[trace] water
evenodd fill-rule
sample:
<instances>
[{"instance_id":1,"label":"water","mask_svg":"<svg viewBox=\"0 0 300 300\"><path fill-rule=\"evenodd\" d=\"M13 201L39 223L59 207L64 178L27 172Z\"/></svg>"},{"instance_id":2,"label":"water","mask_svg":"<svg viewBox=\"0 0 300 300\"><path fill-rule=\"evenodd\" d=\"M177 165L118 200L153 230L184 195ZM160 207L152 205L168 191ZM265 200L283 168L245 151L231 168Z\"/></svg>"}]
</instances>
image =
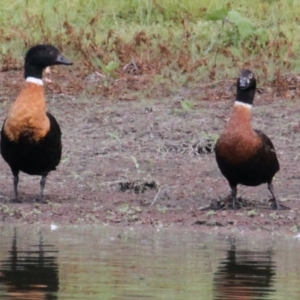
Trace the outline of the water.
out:
<instances>
[{"instance_id":1,"label":"water","mask_svg":"<svg viewBox=\"0 0 300 300\"><path fill-rule=\"evenodd\" d=\"M84 227L60 227L54 231L47 227L26 226L22 227L0 227L0 299L110 299L117 300L160 299L184 300L215 299L300 299L300 241L292 237L254 237L250 235L230 237L223 235L214 235L204 234L196 230L166 229L158 231L154 229L144 230L140 229L82 226Z\"/></svg>"}]
</instances>

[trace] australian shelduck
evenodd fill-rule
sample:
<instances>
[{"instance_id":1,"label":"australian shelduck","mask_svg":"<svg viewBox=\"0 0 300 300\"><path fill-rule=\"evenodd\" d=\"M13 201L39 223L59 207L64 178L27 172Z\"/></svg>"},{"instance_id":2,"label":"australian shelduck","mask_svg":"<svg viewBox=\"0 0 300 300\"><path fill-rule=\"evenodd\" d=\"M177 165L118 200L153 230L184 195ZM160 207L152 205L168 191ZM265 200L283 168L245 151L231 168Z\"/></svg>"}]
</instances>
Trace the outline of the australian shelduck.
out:
<instances>
[{"instance_id":1,"label":"australian shelduck","mask_svg":"<svg viewBox=\"0 0 300 300\"><path fill-rule=\"evenodd\" d=\"M20 202L18 195L18 190L19 172L21 171L30 175L41 175L39 201L43 201L43 193L46 181L46 178L50 171L55 170L60 161L62 149L60 126L52 115L46 111L46 105L45 101L42 77L43 70L48 66L57 65L70 65L73 63L61 56L57 48L51 45L44 44L42 45L37 45L29 49L25 57L25 84L19 95L10 108L7 117L4 122L1 132L1 154L10 167L13 175L14 197L13 201Z\"/></svg>"},{"instance_id":2,"label":"australian shelduck","mask_svg":"<svg viewBox=\"0 0 300 300\"><path fill-rule=\"evenodd\" d=\"M239 78L237 80L237 94L233 109L230 118L224 131L216 143L215 151L217 163L222 173L229 183L232 193L232 208L236 209L237 184L249 186L257 186L266 182L271 193L273 198L272 209L286 209L288 208L279 203L275 195L272 180L274 176L279 170L279 164L273 144L269 138L265 134L260 131L253 129L251 125L251 109L253 102L256 89L256 80L253 73L246 69L241 71Z\"/></svg>"}]
</instances>

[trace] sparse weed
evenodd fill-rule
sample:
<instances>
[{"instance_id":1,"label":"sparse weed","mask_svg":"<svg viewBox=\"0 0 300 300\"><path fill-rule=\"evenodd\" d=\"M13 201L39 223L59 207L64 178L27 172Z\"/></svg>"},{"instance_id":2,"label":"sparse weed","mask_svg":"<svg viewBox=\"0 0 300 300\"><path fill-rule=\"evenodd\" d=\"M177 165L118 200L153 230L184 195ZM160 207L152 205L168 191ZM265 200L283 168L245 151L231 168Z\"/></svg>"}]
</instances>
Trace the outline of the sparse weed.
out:
<instances>
[{"instance_id":1,"label":"sparse weed","mask_svg":"<svg viewBox=\"0 0 300 300\"><path fill-rule=\"evenodd\" d=\"M128 213L130 209L129 204L126 203L122 204L120 207L119 205L118 211L123 214Z\"/></svg>"},{"instance_id":2,"label":"sparse weed","mask_svg":"<svg viewBox=\"0 0 300 300\"><path fill-rule=\"evenodd\" d=\"M132 155L130 156L133 162L138 173L139 173L139 164L135 156Z\"/></svg>"},{"instance_id":3,"label":"sparse weed","mask_svg":"<svg viewBox=\"0 0 300 300\"><path fill-rule=\"evenodd\" d=\"M5 215L13 216L15 212L14 208L11 207L11 206L4 204L3 203L0 207L0 210L4 216Z\"/></svg>"},{"instance_id":4,"label":"sparse weed","mask_svg":"<svg viewBox=\"0 0 300 300\"><path fill-rule=\"evenodd\" d=\"M269 215L273 220L277 220L279 217L277 213L275 212L271 213Z\"/></svg>"},{"instance_id":5,"label":"sparse weed","mask_svg":"<svg viewBox=\"0 0 300 300\"><path fill-rule=\"evenodd\" d=\"M120 206L119 205L118 212L121 214L126 217L128 221L134 221L138 219L138 217L136 213L139 213L141 210L139 208L137 209L133 207L131 207L126 203L125 203Z\"/></svg>"},{"instance_id":6,"label":"sparse weed","mask_svg":"<svg viewBox=\"0 0 300 300\"><path fill-rule=\"evenodd\" d=\"M92 190L93 190L93 188L89 183L87 179L81 175L77 173L74 171L72 171L71 174L76 181L77 179L77 181L82 183L87 189Z\"/></svg>"},{"instance_id":7,"label":"sparse weed","mask_svg":"<svg viewBox=\"0 0 300 300\"><path fill-rule=\"evenodd\" d=\"M251 210L247 212L247 214L249 217L253 217L257 215L258 214L254 211L256 210Z\"/></svg>"},{"instance_id":8,"label":"sparse weed","mask_svg":"<svg viewBox=\"0 0 300 300\"><path fill-rule=\"evenodd\" d=\"M156 207L157 211L158 211L164 214L169 210L168 207L164 206L156 205Z\"/></svg>"},{"instance_id":9,"label":"sparse weed","mask_svg":"<svg viewBox=\"0 0 300 300\"><path fill-rule=\"evenodd\" d=\"M193 109L194 105L194 103L190 101L186 100L184 100L180 102L181 106L184 111L188 111Z\"/></svg>"},{"instance_id":10,"label":"sparse weed","mask_svg":"<svg viewBox=\"0 0 300 300\"><path fill-rule=\"evenodd\" d=\"M216 214L216 212L212 210L209 210L206 214L206 216L211 216Z\"/></svg>"},{"instance_id":11,"label":"sparse weed","mask_svg":"<svg viewBox=\"0 0 300 300\"><path fill-rule=\"evenodd\" d=\"M114 133L108 132L107 135L111 137L118 142L119 146L121 143L120 139L117 133L113 132Z\"/></svg>"},{"instance_id":12,"label":"sparse weed","mask_svg":"<svg viewBox=\"0 0 300 300\"><path fill-rule=\"evenodd\" d=\"M120 94L127 88L135 90L154 81L145 80L145 76L151 77L155 76L155 88L165 87L168 92L174 86L184 86L201 81L203 83L232 78L240 67L254 68L260 77L260 84L267 82L278 89L284 84L282 73L289 71L295 72L300 69L298 40L299 34L298 16L300 11L300 5L295 1L264 1L254 0L250 3L246 1L229 0L221 1L196 0L174 1L167 0L157 1L120 0L114 1L96 1L84 2L80 0L64 3L57 0L43 1L4 1L2 5L0 33L0 62L2 71L20 68L23 62L22 58L26 49L32 44L50 42L57 46L77 62L77 71L81 74L80 78L84 78L92 72L104 73L101 88L97 88L95 93L112 94L117 92L115 77L122 78L122 84L118 84ZM83 90L84 86L78 84L78 88Z\"/></svg>"}]
</instances>

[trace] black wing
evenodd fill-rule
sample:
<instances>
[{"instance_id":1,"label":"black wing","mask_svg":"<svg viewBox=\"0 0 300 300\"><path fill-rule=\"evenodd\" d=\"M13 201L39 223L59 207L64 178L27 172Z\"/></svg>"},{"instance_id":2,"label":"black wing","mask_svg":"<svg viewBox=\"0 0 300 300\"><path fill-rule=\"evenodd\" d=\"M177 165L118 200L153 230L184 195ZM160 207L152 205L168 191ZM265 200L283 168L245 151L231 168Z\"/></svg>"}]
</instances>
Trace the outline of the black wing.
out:
<instances>
[{"instance_id":1,"label":"black wing","mask_svg":"<svg viewBox=\"0 0 300 300\"><path fill-rule=\"evenodd\" d=\"M266 151L273 152L274 152L276 156L276 153L275 148L272 142L269 137L259 130L255 130L257 129L253 130L256 132L261 139L263 143L266 147Z\"/></svg>"}]
</instances>

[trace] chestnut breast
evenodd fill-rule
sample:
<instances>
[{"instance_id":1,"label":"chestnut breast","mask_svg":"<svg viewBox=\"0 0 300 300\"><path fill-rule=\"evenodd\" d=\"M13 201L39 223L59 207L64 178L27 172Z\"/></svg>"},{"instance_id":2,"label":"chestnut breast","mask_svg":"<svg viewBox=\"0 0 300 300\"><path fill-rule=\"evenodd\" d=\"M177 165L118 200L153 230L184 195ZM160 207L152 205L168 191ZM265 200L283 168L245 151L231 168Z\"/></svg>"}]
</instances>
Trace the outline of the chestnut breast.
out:
<instances>
[{"instance_id":1,"label":"chestnut breast","mask_svg":"<svg viewBox=\"0 0 300 300\"><path fill-rule=\"evenodd\" d=\"M4 125L4 132L11 141L17 141L21 135L25 135L36 141L44 137L48 132L50 128L50 122L46 114L46 104L45 102L43 86L30 82L26 82L24 87L18 97L12 105L8 113L8 115Z\"/></svg>"},{"instance_id":2,"label":"chestnut breast","mask_svg":"<svg viewBox=\"0 0 300 300\"><path fill-rule=\"evenodd\" d=\"M217 142L216 147L216 152L218 156L228 163L233 164L237 164L246 161L252 157L262 145L262 141L253 129L251 125L251 106L235 105L232 112L230 119L223 133Z\"/></svg>"}]
</instances>

